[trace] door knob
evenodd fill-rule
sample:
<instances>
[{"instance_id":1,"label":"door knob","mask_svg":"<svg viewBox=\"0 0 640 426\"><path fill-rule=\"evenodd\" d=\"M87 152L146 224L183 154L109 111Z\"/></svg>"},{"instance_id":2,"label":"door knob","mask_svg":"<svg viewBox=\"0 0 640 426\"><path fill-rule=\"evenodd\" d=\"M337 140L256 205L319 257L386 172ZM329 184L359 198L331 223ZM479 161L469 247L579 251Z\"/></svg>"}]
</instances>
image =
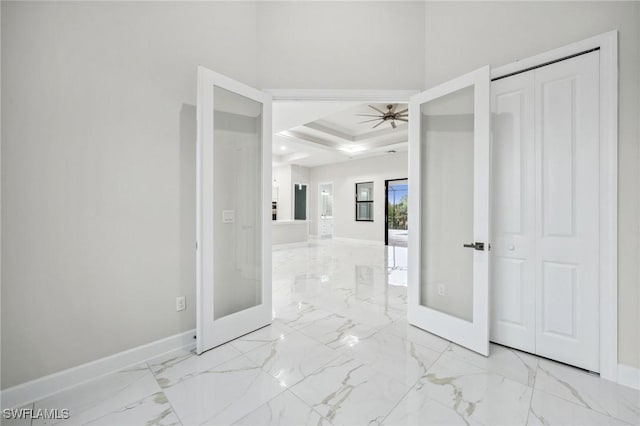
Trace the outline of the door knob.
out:
<instances>
[{"instance_id":1,"label":"door knob","mask_svg":"<svg viewBox=\"0 0 640 426\"><path fill-rule=\"evenodd\" d=\"M463 247L468 248L472 248L479 251L484 251L485 249L485 243L483 242L474 242L476 243L464 244L463 243Z\"/></svg>"}]
</instances>

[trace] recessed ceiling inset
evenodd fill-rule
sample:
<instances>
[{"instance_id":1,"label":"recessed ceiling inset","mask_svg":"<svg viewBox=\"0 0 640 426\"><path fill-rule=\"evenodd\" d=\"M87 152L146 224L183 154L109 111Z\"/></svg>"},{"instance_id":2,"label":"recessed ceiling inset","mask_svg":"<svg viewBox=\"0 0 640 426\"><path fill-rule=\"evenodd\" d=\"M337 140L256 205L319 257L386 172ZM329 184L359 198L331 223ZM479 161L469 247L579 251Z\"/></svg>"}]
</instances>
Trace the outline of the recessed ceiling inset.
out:
<instances>
[{"instance_id":1,"label":"recessed ceiling inset","mask_svg":"<svg viewBox=\"0 0 640 426\"><path fill-rule=\"evenodd\" d=\"M290 164L311 167L354 159L384 155L390 150L402 152L407 150L408 126L407 103L357 103L346 109L342 106L332 113L293 127L275 132L273 142L273 166ZM360 113L373 120L364 124L358 124ZM389 125L381 124L388 121Z\"/></svg>"}]
</instances>

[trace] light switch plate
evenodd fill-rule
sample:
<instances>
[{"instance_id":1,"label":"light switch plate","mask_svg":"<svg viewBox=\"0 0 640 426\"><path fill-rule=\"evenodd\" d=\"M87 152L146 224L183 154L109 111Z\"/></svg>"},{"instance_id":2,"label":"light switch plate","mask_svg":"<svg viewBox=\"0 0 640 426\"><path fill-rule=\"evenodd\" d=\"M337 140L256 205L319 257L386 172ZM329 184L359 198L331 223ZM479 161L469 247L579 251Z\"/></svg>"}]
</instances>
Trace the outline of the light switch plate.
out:
<instances>
[{"instance_id":1,"label":"light switch plate","mask_svg":"<svg viewBox=\"0 0 640 426\"><path fill-rule=\"evenodd\" d=\"M235 211L233 210L224 210L222 216L223 223L234 223L235 219Z\"/></svg>"},{"instance_id":2,"label":"light switch plate","mask_svg":"<svg viewBox=\"0 0 640 426\"><path fill-rule=\"evenodd\" d=\"M186 297L184 296L180 296L176 298L176 311L182 311L186 309Z\"/></svg>"}]
</instances>

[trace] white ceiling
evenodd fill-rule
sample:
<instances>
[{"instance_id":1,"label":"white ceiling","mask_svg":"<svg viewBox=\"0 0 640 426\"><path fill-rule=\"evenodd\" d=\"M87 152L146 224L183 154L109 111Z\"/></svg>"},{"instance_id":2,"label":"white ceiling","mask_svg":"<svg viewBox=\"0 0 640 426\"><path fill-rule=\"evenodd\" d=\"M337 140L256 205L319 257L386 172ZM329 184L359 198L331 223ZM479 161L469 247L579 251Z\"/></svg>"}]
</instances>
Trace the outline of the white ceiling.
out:
<instances>
[{"instance_id":1,"label":"white ceiling","mask_svg":"<svg viewBox=\"0 0 640 426\"><path fill-rule=\"evenodd\" d=\"M275 101L273 104L273 132L276 133L311 122L326 116L352 107L359 104L358 102L336 102L326 101L322 102L302 101Z\"/></svg>"},{"instance_id":2,"label":"white ceiling","mask_svg":"<svg viewBox=\"0 0 640 426\"><path fill-rule=\"evenodd\" d=\"M345 161L355 158L361 158L382 155L389 155L388 151L405 151L407 147L407 123L396 121L397 128L393 129L387 122L373 129L378 122L360 123L376 117L361 116L357 114L379 115L367 105L371 105L383 111L387 111L386 104L366 104L350 102L275 102L273 111L274 123L273 156L273 166L292 164L310 167ZM396 104L395 112L407 108L406 104Z\"/></svg>"}]
</instances>

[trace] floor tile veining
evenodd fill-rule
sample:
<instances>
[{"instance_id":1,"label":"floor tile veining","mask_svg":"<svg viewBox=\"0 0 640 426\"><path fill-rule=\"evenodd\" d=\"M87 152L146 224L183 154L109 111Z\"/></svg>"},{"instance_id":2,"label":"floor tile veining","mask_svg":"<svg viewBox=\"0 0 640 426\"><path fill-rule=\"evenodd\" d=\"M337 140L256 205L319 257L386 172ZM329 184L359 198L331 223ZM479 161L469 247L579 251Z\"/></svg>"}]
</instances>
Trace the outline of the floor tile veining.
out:
<instances>
[{"instance_id":1,"label":"floor tile veining","mask_svg":"<svg viewBox=\"0 0 640 426\"><path fill-rule=\"evenodd\" d=\"M256 425L357 425L379 424L398 425L436 424L569 425L640 424L640 393L570 367L494 344L487 358L409 325L406 319L407 247L390 247L329 241L311 242L308 246L273 250L273 324L198 356L189 349L175 351L135 367L96 380L34 403L33 408L69 408L71 417L59 424L132 425L198 425L221 424ZM55 423L48 421L33 421L33 425Z\"/></svg>"}]
</instances>

